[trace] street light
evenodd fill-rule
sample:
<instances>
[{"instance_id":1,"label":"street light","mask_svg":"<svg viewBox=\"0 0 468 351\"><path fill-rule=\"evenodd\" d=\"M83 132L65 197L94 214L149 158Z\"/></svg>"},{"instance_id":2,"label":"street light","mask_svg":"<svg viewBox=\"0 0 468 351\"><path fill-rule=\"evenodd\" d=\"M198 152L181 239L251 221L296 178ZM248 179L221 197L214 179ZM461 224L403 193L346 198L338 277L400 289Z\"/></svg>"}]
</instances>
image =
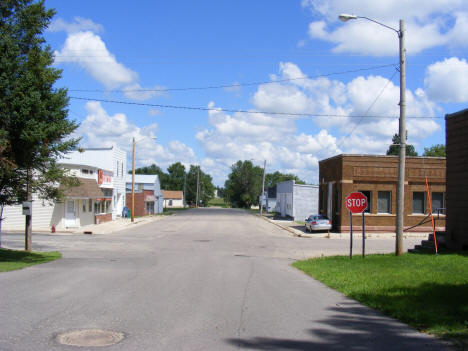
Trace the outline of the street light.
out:
<instances>
[{"instance_id":1,"label":"street light","mask_svg":"<svg viewBox=\"0 0 468 351\"><path fill-rule=\"evenodd\" d=\"M137 141L135 141L135 137L133 137L133 141L132 164L132 193L131 218L131 222L134 222L134 197L135 169L135 147L136 143L146 138L146 137L143 138ZM151 137L151 139L155 140L158 138L154 137Z\"/></svg>"},{"instance_id":2,"label":"street light","mask_svg":"<svg viewBox=\"0 0 468 351\"><path fill-rule=\"evenodd\" d=\"M399 22L399 28L398 30L370 18L366 17L347 14L340 14L339 19L344 22L349 20L358 19L365 19L392 30L397 33L399 38L400 78L400 101L399 136L400 140L399 161L397 191L397 202L396 225L396 237L395 254L400 256L403 252L403 224L404 202L405 163L406 153L406 132L405 109L406 103L405 92L406 88L405 59L404 32L404 20L400 19Z\"/></svg>"}]
</instances>

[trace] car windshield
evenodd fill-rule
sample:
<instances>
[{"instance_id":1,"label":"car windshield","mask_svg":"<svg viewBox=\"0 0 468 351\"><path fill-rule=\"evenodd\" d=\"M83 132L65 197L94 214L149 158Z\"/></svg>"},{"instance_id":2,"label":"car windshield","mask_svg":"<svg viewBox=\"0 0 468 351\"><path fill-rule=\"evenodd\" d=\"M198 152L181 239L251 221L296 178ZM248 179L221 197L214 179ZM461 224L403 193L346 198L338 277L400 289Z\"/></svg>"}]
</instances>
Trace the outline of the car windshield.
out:
<instances>
[{"instance_id":1,"label":"car windshield","mask_svg":"<svg viewBox=\"0 0 468 351\"><path fill-rule=\"evenodd\" d=\"M328 220L328 217L323 215L312 215L308 218L311 220Z\"/></svg>"}]
</instances>

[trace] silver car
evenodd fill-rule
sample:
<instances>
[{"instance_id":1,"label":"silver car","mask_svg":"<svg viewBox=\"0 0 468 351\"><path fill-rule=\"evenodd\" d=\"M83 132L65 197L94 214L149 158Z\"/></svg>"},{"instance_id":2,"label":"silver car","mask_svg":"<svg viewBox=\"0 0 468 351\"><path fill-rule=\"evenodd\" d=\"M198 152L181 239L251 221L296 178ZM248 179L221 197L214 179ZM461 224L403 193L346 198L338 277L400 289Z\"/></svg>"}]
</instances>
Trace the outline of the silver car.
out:
<instances>
[{"instance_id":1,"label":"silver car","mask_svg":"<svg viewBox=\"0 0 468 351\"><path fill-rule=\"evenodd\" d=\"M309 216L309 217L305 219L305 230L310 232L314 231L325 230L329 231L332 227L332 221L327 218L326 216L318 214L314 214Z\"/></svg>"}]
</instances>

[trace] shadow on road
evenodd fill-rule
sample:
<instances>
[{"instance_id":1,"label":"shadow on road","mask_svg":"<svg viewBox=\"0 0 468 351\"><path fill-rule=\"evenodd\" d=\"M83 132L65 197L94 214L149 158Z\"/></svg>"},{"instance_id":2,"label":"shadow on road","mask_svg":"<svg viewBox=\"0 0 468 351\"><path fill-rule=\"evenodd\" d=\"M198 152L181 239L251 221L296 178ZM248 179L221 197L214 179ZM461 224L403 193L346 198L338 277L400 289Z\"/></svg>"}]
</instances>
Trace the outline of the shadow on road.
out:
<instances>
[{"instance_id":1,"label":"shadow on road","mask_svg":"<svg viewBox=\"0 0 468 351\"><path fill-rule=\"evenodd\" d=\"M381 316L376 312L352 303L347 303L328 309L336 313L328 319L317 321L325 327L306 330L310 335L310 339L295 339L260 337L226 339L227 343L241 348L261 350L365 350L377 350L381 351L388 350L450 350L447 344L423 334L417 333L400 323Z\"/></svg>"}]
</instances>

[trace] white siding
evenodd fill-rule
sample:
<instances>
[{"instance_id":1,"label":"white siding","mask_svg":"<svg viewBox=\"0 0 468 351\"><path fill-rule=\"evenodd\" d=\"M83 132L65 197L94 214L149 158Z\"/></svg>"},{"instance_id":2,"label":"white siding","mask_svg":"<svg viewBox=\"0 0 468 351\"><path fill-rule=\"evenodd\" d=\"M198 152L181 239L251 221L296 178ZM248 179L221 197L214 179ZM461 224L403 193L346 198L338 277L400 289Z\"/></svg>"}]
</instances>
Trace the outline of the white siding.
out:
<instances>
[{"instance_id":1,"label":"white siding","mask_svg":"<svg viewBox=\"0 0 468 351\"><path fill-rule=\"evenodd\" d=\"M60 207L45 201L40 200L34 193L33 197L32 218L32 229L50 230L52 224L54 212L60 211ZM7 229L20 230L25 228L25 217L22 213L22 205L15 205L11 206L5 206L3 213L2 230Z\"/></svg>"}]
</instances>

